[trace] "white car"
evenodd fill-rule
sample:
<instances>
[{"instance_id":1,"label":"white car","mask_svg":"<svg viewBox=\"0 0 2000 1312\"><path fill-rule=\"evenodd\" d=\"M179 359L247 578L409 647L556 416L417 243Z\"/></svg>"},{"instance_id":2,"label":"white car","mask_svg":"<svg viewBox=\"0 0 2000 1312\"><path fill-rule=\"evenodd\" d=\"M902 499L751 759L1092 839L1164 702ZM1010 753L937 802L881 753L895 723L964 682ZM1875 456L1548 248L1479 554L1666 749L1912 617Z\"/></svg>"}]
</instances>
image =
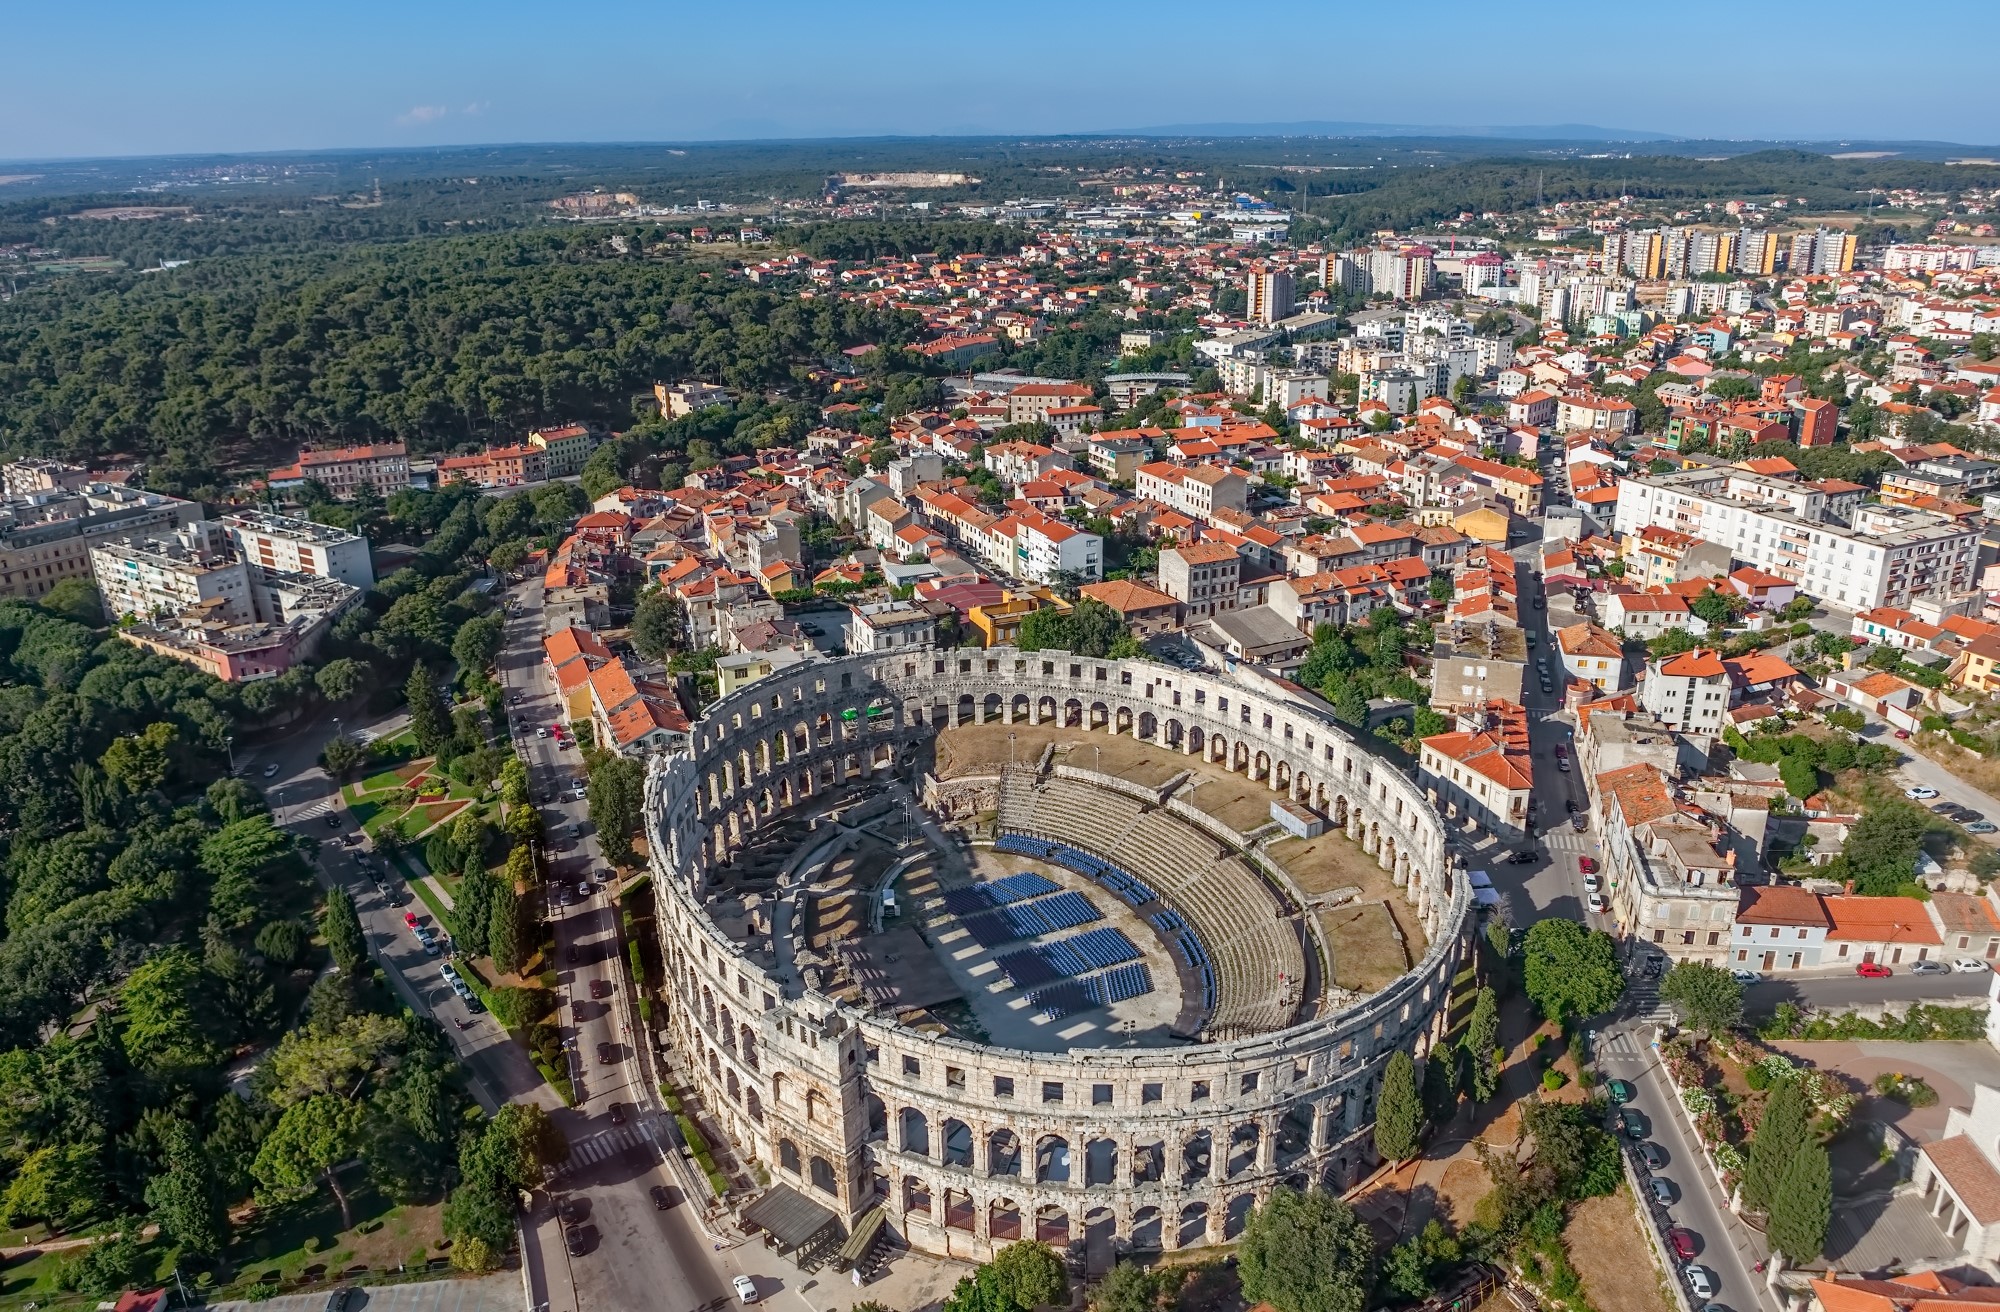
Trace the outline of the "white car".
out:
<instances>
[{"instance_id":1,"label":"white car","mask_svg":"<svg viewBox=\"0 0 2000 1312\"><path fill-rule=\"evenodd\" d=\"M1587 892L1592 893L1601 892L1602 884L1601 876L1594 874L1588 874L1582 879Z\"/></svg>"},{"instance_id":2,"label":"white car","mask_svg":"<svg viewBox=\"0 0 2000 1312\"><path fill-rule=\"evenodd\" d=\"M1690 1264L1686 1269L1688 1284L1695 1295L1704 1301L1712 1299L1716 1291L1713 1275L1702 1266Z\"/></svg>"},{"instance_id":3,"label":"white car","mask_svg":"<svg viewBox=\"0 0 2000 1312\"><path fill-rule=\"evenodd\" d=\"M1977 973L1986 971L1990 969L1990 963L1981 958L1971 957L1962 957L1954 959L1951 963L1953 970L1959 972Z\"/></svg>"},{"instance_id":4,"label":"white car","mask_svg":"<svg viewBox=\"0 0 2000 1312\"><path fill-rule=\"evenodd\" d=\"M754 1280L746 1275L738 1275L733 1278L732 1287L738 1299L745 1304L753 1304L759 1301L760 1295Z\"/></svg>"},{"instance_id":5,"label":"white car","mask_svg":"<svg viewBox=\"0 0 2000 1312\"><path fill-rule=\"evenodd\" d=\"M1590 911L1601 914L1608 913L1609 908L1608 901L1602 893L1595 892L1588 895L1587 902Z\"/></svg>"},{"instance_id":6,"label":"white car","mask_svg":"<svg viewBox=\"0 0 2000 1312\"><path fill-rule=\"evenodd\" d=\"M1749 985L1761 982L1763 977L1757 971L1745 969L1734 969L1731 973L1736 982L1743 985Z\"/></svg>"},{"instance_id":7,"label":"white car","mask_svg":"<svg viewBox=\"0 0 2000 1312\"><path fill-rule=\"evenodd\" d=\"M1921 786L1915 786L1906 789L1904 795L1907 799L1916 800L1928 800L1936 798L1940 795L1937 789Z\"/></svg>"},{"instance_id":8,"label":"white car","mask_svg":"<svg viewBox=\"0 0 2000 1312\"><path fill-rule=\"evenodd\" d=\"M274 777L278 773L280 768L277 763L271 763L266 766L262 772L263 777L268 778Z\"/></svg>"}]
</instances>

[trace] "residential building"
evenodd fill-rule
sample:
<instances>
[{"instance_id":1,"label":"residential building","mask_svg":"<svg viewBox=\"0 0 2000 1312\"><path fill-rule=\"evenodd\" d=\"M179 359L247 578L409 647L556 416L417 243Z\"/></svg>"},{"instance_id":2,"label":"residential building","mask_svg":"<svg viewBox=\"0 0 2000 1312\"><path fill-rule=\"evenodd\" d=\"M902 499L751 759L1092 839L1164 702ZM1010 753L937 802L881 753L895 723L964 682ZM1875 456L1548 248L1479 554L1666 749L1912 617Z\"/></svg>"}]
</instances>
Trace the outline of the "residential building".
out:
<instances>
[{"instance_id":1,"label":"residential building","mask_svg":"<svg viewBox=\"0 0 2000 1312\"><path fill-rule=\"evenodd\" d=\"M1182 466L1160 460L1139 466L1136 472L1135 493L1139 498L1157 501L1195 519L1208 520L1219 510L1243 511L1247 500L1248 478L1237 470L1211 465Z\"/></svg>"},{"instance_id":2,"label":"residential building","mask_svg":"<svg viewBox=\"0 0 2000 1312\"><path fill-rule=\"evenodd\" d=\"M383 499L410 486L410 468L405 443L393 442L320 450L302 450L294 464L269 471L265 483L273 493L296 493L309 481L318 483L338 500L350 500L365 486Z\"/></svg>"},{"instance_id":3,"label":"residential building","mask_svg":"<svg viewBox=\"0 0 2000 1312\"><path fill-rule=\"evenodd\" d=\"M688 745L691 723L668 686L635 680L620 659L615 659L590 671L589 683L595 743L627 757L642 757L684 750Z\"/></svg>"},{"instance_id":4,"label":"residential building","mask_svg":"<svg viewBox=\"0 0 2000 1312\"><path fill-rule=\"evenodd\" d=\"M248 566L233 552L227 532L218 524L200 521L160 537L126 536L92 545L90 556L92 572L106 613L110 618L148 620L191 613L227 624L250 624L259 618Z\"/></svg>"},{"instance_id":5,"label":"residential building","mask_svg":"<svg viewBox=\"0 0 2000 1312\"><path fill-rule=\"evenodd\" d=\"M1834 503L1835 494L1818 485L1724 467L1692 469L1660 475L1632 475L1619 480L1615 530L1625 536L1655 525L1711 541L1730 551L1733 558L1790 582L1806 594L1849 610L1908 605L1915 597L1956 597L1973 587L1978 528L1943 516L1905 506ZM1852 522L1835 517L1846 510Z\"/></svg>"},{"instance_id":6,"label":"residential building","mask_svg":"<svg viewBox=\"0 0 2000 1312\"><path fill-rule=\"evenodd\" d=\"M1892 966L1943 957L1943 935L1924 900L1908 897L1825 896L1822 900L1831 922L1827 937L1828 949L1823 965L1852 966L1867 962Z\"/></svg>"},{"instance_id":7,"label":"residential building","mask_svg":"<svg viewBox=\"0 0 2000 1312\"><path fill-rule=\"evenodd\" d=\"M1566 672L1571 678L1586 681L1603 691L1618 691L1627 686L1623 646L1616 636L1595 624L1585 621L1559 629L1554 636Z\"/></svg>"},{"instance_id":8,"label":"residential building","mask_svg":"<svg viewBox=\"0 0 2000 1312\"><path fill-rule=\"evenodd\" d=\"M29 489L0 495L0 596L39 598L64 579L91 577L91 544L117 536L169 534L203 519L200 504L124 486L76 479L74 470L50 470L44 462L17 462L4 467L9 486Z\"/></svg>"},{"instance_id":9,"label":"residential building","mask_svg":"<svg viewBox=\"0 0 2000 1312\"><path fill-rule=\"evenodd\" d=\"M1418 780L1434 806L1449 820L1495 835L1507 842L1518 842L1526 835L1533 781L1526 712L1518 704L1495 702L1491 707L1463 713L1460 720L1473 726L1421 739Z\"/></svg>"},{"instance_id":10,"label":"residential building","mask_svg":"<svg viewBox=\"0 0 2000 1312\"><path fill-rule=\"evenodd\" d=\"M1716 828L1695 814L1684 813L1674 800L1667 777L1651 764L1636 764L1595 778L1607 884L1612 890L1612 910L1624 934L1657 947L1675 961L1696 960L1723 966L1731 954L1739 892L1736 886L1735 853L1726 849Z\"/></svg>"},{"instance_id":11,"label":"residential building","mask_svg":"<svg viewBox=\"0 0 2000 1312\"><path fill-rule=\"evenodd\" d=\"M467 482L483 488L507 487L540 482L549 478L548 453L536 446L521 444L505 447L490 448L477 455L444 458L436 462L440 484Z\"/></svg>"},{"instance_id":12,"label":"residential building","mask_svg":"<svg viewBox=\"0 0 2000 1312\"><path fill-rule=\"evenodd\" d=\"M1124 619L1133 635L1141 638L1171 631L1180 627L1181 604L1172 596L1158 589L1128 579L1106 581L1087 585L1080 589L1081 596L1108 606Z\"/></svg>"},{"instance_id":13,"label":"residential building","mask_svg":"<svg viewBox=\"0 0 2000 1312\"><path fill-rule=\"evenodd\" d=\"M1045 609L1067 614L1071 609L1070 604L1045 588L1027 592L1018 592L1003 590L998 600L973 605L966 612L967 623L980 634L984 647L1011 646L1017 642L1021 626L1028 616Z\"/></svg>"},{"instance_id":14,"label":"residential building","mask_svg":"<svg viewBox=\"0 0 2000 1312\"><path fill-rule=\"evenodd\" d=\"M1698 648L1660 660L1649 661L1647 677L1638 689L1642 706L1652 715L1678 732L1714 738L1723 732L1731 699L1730 675L1717 649Z\"/></svg>"},{"instance_id":15,"label":"residential building","mask_svg":"<svg viewBox=\"0 0 2000 1312\"><path fill-rule=\"evenodd\" d=\"M543 664L557 690L565 722L580 723L589 719L591 712L589 680L591 671L614 660L614 655L591 630L577 625L557 630L543 638Z\"/></svg>"},{"instance_id":16,"label":"residential building","mask_svg":"<svg viewBox=\"0 0 2000 1312\"><path fill-rule=\"evenodd\" d=\"M654 392L662 417L670 419L681 418L711 406L728 404L731 394L724 388L696 381L690 381L671 385L655 382Z\"/></svg>"},{"instance_id":17,"label":"residential building","mask_svg":"<svg viewBox=\"0 0 2000 1312\"><path fill-rule=\"evenodd\" d=\"M1302 661L1311 644L1310 638L1288 623L1270 607L1260 605L1221 613L1188 627L1188 637L1225 663L1239 661L1267 667L1282 672L1295 670Z\"/></svg>"},{"instance_id":18,"label":"residential building","mask_svg":"<svg viewBox=\"0 0 2000 1312\"><path fill-rule=\"evenodd\" d=\"M1497 702L1524 704L1523 690L1529 659L1525 632L1517 626L1490 621L1440 622L1435 626L1435 641L1432 653L1432 709L1448 714Z\"/></svg>"},{"instance_id":19,"label":"residential building","mask_svg":"<svg viewBox=\"0 0 2000 1312\"><path fill-rule=\"evenodd\" d=\"M585 425L573 424L556 428L532 431L526 443L545 452L547 474L552 478L581 473L593 447L591 435Z\"/></svg>"},{"instance_id":20,"label":"residential building","mask_svg":"<svg viewBox=\"0 0 2000 1312\"><path fill-rule=\"evenodd\" d=\"M892 600L849 605L850 619L846 629L846 646L850 653L871 653L931 646L935 643L937 616L925 606L912 602Z\"/></svg>"},{"instance_id":21,"label":"residential building","mask_svg":"<svg viewBox=\"0 0 2000 1312\"><path fill-rule=\"evenodd\" d=\"M1778 885L1742 887L1736 916L1731 967L1773 973L1815 968L1821 965L1831 921L1818 895L1799 886Z\"/></svg>"},{"instance_id":22,"label":"residential building","mask_svg":"<svg viewBox=\"0 0 2000 1312\"><path fill-rule=\"evenodd\" d=\"M1046 422L1050 411L1058 408L1091 404L1093 393L1089 385L1074 383L1027 383L1013 389L1006 394L1007 420L1009 424Z\"/></svg>"},{"instance_id":23,"label":"residential building","mask_svg":"<svg viewBox=\"0 0 2000 1312\"><path fill-rule=\"evenodd\" d=\"M1234 548L1225 543L1205 542L1167 548L1159 553L1159 588L1182 606L1188 619L1206 618L1237 609L1239 602L1243 560Z\"/></svg>"},{"instance_id":24,"label":"residential building","mask_svg":"<svg viewBox=\"0 0 2000 1312\"><path fill-rule=\"evenodd\" d=\"M1705 634L1708 628L1706 622L1693 615L1686 600L1676 592L1655 593L1610 593L1603 599L1602 610L1605 627L1628 638L1649 640L1671 629L1685 629L1697 636Z\"/></svg>"},{"instance_id":25,"label":"residential building","mask_svg":"<svg viewBox=\"0 0 2000 1312\"><path fill-rule=\"evenodd\" d=\"M807 654L791 647L775 647L765 651L742 651L719 657L715 661L719 698L726 698L740 688L798 664L807 659Z\"/></svg>"},{"instance_id":26,"label":"residential building","mask_svg":"<svg viewBox=\"0 0 2000 1312\"><path fill-rule=\"evenodd\" d=\"M1289 270L1259 263L1251 267L1246 276L1246 317L1253 323L1272 325L1291 316L1295 307L1295 289L1293 276Z\"/></svg>"},{"instance_id":27,"label":"residential building","mask_svg":"<svg viewBox=\"0 0 2000 1312\"><path fill-rule=\"evenodd\" d=\"M363 537L314 521L255 510L225 515L219 523L234 541L236 552L243 559L268 569L335 579L350 586L365 590L373 586L375 580L369 543Z\"/></svg>"},{"instance_id":28,"label":"residential building","mask_svg":"<svg viewBox=\"0 0 2000 1312\"><path fill-rule=\"evenodd\" d=\"M1013 486L1040 478L1055 470L1068 467L1069 459L1048 446L1022 441L991 444L984 450L983 466L1005 484Z\"/></svg>"}]
</instances>

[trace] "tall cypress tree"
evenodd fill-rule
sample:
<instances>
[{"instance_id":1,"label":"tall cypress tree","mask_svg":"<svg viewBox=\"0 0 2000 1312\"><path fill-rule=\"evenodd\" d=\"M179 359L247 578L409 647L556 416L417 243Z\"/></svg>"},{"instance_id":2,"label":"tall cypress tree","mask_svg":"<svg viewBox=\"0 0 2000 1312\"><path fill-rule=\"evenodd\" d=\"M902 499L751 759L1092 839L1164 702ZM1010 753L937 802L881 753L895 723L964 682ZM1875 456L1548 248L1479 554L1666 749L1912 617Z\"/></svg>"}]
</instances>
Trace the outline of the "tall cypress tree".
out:
<instances>
[{"instance_id":1,"label":"tall cypress tree","mask_svg":"<svg viewBox=\"0 0 2000 1312\"><path fill-rule=\"evenodd\" d=\"M413 665L405 690L409 709L411 728L420 750L427 754L434 753L440 746L451 738L454 731L449 715L424 663L420 661Z\"/></svg>"},{"instance_id":2,"label":"tall cypress tree","mask_svg":"<svg viewBox=\"0 0 2000 1312\"><path fill-rule=\"evenodd\" d=\"M1768 1233L1772 1245L1795 1267L1814 1261L1821 1255L1830 1221L1831 1207L1830 1159L1824 1146L1812 1141L1792 1157L1781 1176L1771 1203Z\"/></svg>"},{"instance_id":3,"label":"tall cypress tree","mask_svg":"<svg viewBox=\"0 0 2000 1312\"><path fill-rule=\"evenodd\" d=\"M1752 1208L1767 1211L1771 1209L1787 1167L1811 1142L1806 1101L1796 1079L1787 1078L1779 1082L1772 1090L1763 1115L1751 1139L1743 1180L1743 1199Z\"/></svg>"},{"instance_id":4,"label":"tall cypress tree","mask_svg":"<svg viewBox=\"0 0 2000 1312\"><path fill-rule=\"evenodd\" d=\"M496 968L505 973L516 973L526 962L526 945L520 914L519 899L513 885L504 879L499 881L490 902L489 933L489 948Z\"/></svg>"},{"instance_id":5,"label":"tall cypress tree","mask_svg":"<svg viewBox=\"0 0 2000 1312\"><path fill-rule=\"evenodd\" d=\"M1385 1068L1376 1110L1375 1139L1378 1152L1386 1160L1401 1162L1413 1157L1419 1149L1424 1110L1419 1094L1414 1061L1407 1051L1399 1049L1390 1058Z\"/></svg>"},{"instance_id":6,"label":"tall cypress tree","mask_svg":"<svg viewBox=\"0 0 2000 1312\"><path fill-rule=\"evenodd\" d=\"M343 889L335 888L329 892L321 920L321 931L335 964L343 974L354 975L363 970L367 963L366 939L351 898Z\"/></svg>"}]
</instances>

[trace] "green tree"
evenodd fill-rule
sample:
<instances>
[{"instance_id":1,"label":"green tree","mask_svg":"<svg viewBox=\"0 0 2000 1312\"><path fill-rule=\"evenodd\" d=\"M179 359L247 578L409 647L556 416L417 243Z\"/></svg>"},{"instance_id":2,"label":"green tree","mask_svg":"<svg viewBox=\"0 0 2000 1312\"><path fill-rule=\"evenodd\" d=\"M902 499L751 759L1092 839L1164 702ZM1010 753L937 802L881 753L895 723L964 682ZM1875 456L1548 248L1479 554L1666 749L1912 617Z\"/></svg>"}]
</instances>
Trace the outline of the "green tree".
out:
<instances>
[{"instance_id":1,"label":"green tree","mask_svg":"<svg viewBox=\"0 0 2000 1312\"><path fill-rule=\"evenodd\" d=\"M1490 1100L1497 1091L1499 1080L1499 1065L1496 1056L1499 1032L1498 998L1492 987L1482 987L1477 994L1464 1039L1464 1046L1470 1063L1472 1096L1477 1103Z\"/></svg>"},{"instance_id":2,"label":"green tree","mask_svg":"<svg viewBox=\"0 0 2000 1312\"><path fill-rule=\"evenodd\" d=\"M680 602L663 588L654 588L641 595L636 605L630 627L632 647L641 656L650 661L663 662L683 645L683 617Z\"/></svg>"},{"instance_id":3,"label":"green tree","mask_svg":"<svg viewBox=\"0 0 2000 1312\"><path fill-rule=\"evenodd\" d=\"M1027 1312L1000 1288L998 1277L990 1265L981 1265L970 1276L962 1277L942 1303L942 1312Z\"/></svg>"},{"instance_id":4,"label":"green tree","mask_svg":"<svg viewBox=\"0 0 2000 1312\"><path fill-rule=\"evenodd\" d=\"M526 963L529 945L522 919L522 902L511 879L501 879L496 885L489 905L487 943L496 968L507 974L517 973Z\"/></svg>"},{"instance_id":5,"label":"green tree","mask_svg":"<svg viewBox=\"0 0 2000 1312\"><path fill-rule=\"evenodd\" d=\"M60 580L40 599L39 606L52 614L94 628L100 627L106 622L100 595L95 585L89 579L73 577Z\"/></svg>"},{"instance_id":6,"label":"green tree","mask_svg":"<svg viewBox=\"0 0 2000 1312\"><path fill-rule=\"evenodd\" d=\"M637 864L631 841L639 832L643 808L644 766L638 761L612 753L604 753L592 759L587 790L590 817L606 859L622 868Z\"/></svg>"},{"instance_id":7,"label":"green tree","mask_svg":"<svg viewBox=\"0 0 2000 1312\"><path fill-rule=\"evenodd\" d=\"M1796 1078L1781 1079L1773 1088L1750 1141L1741 1187L1744 1202L1753 1208L1767 1211L1772 1208L1785 1172L1791 1162L1811 1141L1808 1105Z\"/></svg>"},{"instance_id":8,"label":"green tree","mask_svg":"<svg viewBox=\"0 0 2000 1312\"><path fill-rule=\"evenodd\" d=\"M1928 822L1921 811L1900 799L1892 799L1869 805L1851 831L1840 853L1828 867L1828 878L1853 880L1855 893L1865 895L1890 895L1913 878L1915 860Z\"/></svg>"},{"instance_id":9,"label":"green tree","mask_svg":"<svg viewBox=\"0 0 2000 1312\"><path fill-rule=\"evenodd\" d=\"M114 740L100 758L99 764L108 778L129 794L137 794L161 787L168 780L172 767L172 752L180 733L174 724L157 720L139 733L121 736Z\"/></svg>"},{"instance_id":10,"label":"green tree","mask_svg":"<svg viewBox=\"0 0 2000 1312\"><path fill-rule=\"evenodd\" d=\"M366 749L352 738L342 735L329 741L321 754L321 763L326 770L337 779L345 777L365 763L368 758Z\"/></svg>"},{"instance_id":11,"label":"green tree","mask_svg":"<svg viewBox=\"0 0 2000 1312\"><path fill-rule=\"evenodd\" d=\"M1780 778L1790 796L1802 800L1812 797L1819 789L1818 772L1813 764L1800 756L1787 754L1781 757L1777 764Z\"/></svg>"},{"instance_id":12,"label":"green tree","mask_svg":"<svg viewBox=\"0 0 2000 1312\"><path fill-rule=\"evenodd\" d=\"M296 1201L308 1196L321 1183L332 1192L341 1211L343 1230L353 1227L350 1201L338 1178L337 1166L350 1158L357 1147L363 1107L333 1094L318 1094L287 1107L269 1136L263 1142L251 1169L261 1188L274 1202Z\"/></svg>"},{"instance_id":13,"label":"green tree","mask_svg":"<svg viewBox=\"0 0 2000 1312\"><path fill-rule=\"evenodd\" d=\"M321 696L329 703L338 704L352 700L368 690L373 681L373 672L364 662L350 657L341 657L328 662L314 673L314 683Z\"/></svg>"},{"instance_id":14,"label":"green tree","mask_svg":"<svg viewBox=\"0 0 2000 1312\"><path fill-rule=\"evenodd\" d=\"M257 952L275 967L288 970L299 963L309 949L309 936L305 926L295 919L280 918L268 922L259 929L254 941Z\"/></svg>"},{"instance_id":15,"label":"green tree","mask_svg":"<svg viewBox=\"0 0 2000 1312\"><path fill-rule=\"evenodd\" d=\"M1676 964L1667 972L1660 986L1660 997L1674 1008L1683 1023L1710 1034L1731 1030L1741 1021L1743 1010L1743 988L1729 971L1701 961L1684 961Z\"/></svg>"},{"instance_id":16,"label":"green tree","mask_svg":"<svg viewBox=\"0 0 2000 1312\"><path fill-rule=\"evenodd\" d=\"M1421 1100L1427 1121L1434 1126L1443 1125L1455 1115L1459 1093L1459 1052L1456 1048L1436 1047L1424 1063Z\"/></svg>"},{"instance_id":17,"label":"green tree","mask_svg":"<svg viewBox=\"0 0 2000 1312\"><path fill-rule=\"evenodd\" d=\"M1021 1240L1010 1244L997 1253L990 1264L1001 1292L1019 1308L1052 1307L1065 1306L1068 1301L1068 1279L1063 1260L1045 1242Z\"/></svg>"},{"instance_id":18,"label":"green tree","mask_svg":"<svg viewBox=\"0 0 2000 1312\"><path fill-rule=\"evenodd\" d=\"M1462 1260L1462 1245L1437 1218L1432 1218L1418 1233L1395 1245L1384 1260L1381 1275L1382 1284L1385 1290L1403 1301L1420 1301L1434 1293L1437 1272L1455 1265Z\"/></svg>"},{"instance_id":19,"label":"green tree","mask_svg":"<svg viewBox=\"0 0 2000 1312\"><path fill-rule=\"evenodd\" d=\"M1385 1068L1378 1100L1374 1132L1376 1147L1382 1157L1393 1162L1406 1161L1419 1150L1424 1119L1424 1108L1419 1093L1414 1061L1407 1051L1399 1049L1390 1056Z\"/></svg>"},{"instance_id":20,"label":"green tree","mask_svg":"<svg viewBox=\"0 0 2000 1312\"><path fill-rule=\"evenodd\" d=\"M1567 919L1551 918L1538 921L1528 932L1523 951L1523 988L1547 1018L1560 1024L1571 1018L1599 1014L1614 1004L1624 989L1624 976L1616 958L1615 945L1609 935Z\"/></svg>"},{"instance_id":21,"label":"green tree","mask_svg":"<svg viewBox=\"0 0 2000 1312\"><path fill-rule=\"evenodd\" d=\"M1303 1194L1281 1185L1248 1218L1239 1247L1239 1271L1246 1300L1269 1303L1279 1312L1364 1312L1372 1285L1376 1246L1367 1225L1345 1201L1317 1189Z\"/></svg>"},{"instance_id":22,"label":"green tree","mask_svg":"<svg viewBox=\"0 0 2000 1312\"><path fill-rule=\"evenodd\" d=\"M504 641L504 620L499 614L490 614L469 619L460 626L453 640L452 653L461 670L466 672L483 673L491 667L499 654Z\"/></svg>"},{"instance_id":23,"label":"green tree","mask_svg":"<svg viewBox=\"0 0 2000 1312\"><path fill-rule=\"evenodd\" d=\"M420 661L414 665L405 685L412 732L421 751L427 754L433 753L452 737L453 731L449 715L427 667Z\"/></svg>"},{"instance_id":24,"label":"green tree","mask_svg":"<svg viewBox=\"0 0 2000 1312\"><path fill-rule=\"evenodd\" d=\"M500 792L503 803L510 807L526 806L530 799L528 767L520 757L511 755L502 764L500 776Z\"/></svg>"},{"instance_id":25,"label":"green tree","mask_svg":"<svg viewBox=\"0 0 2000 1312\"><path fill-rule=\"evenodd\" d=\"M227 1247L229 1228L220 1188L209 1154L190 1123L176 1119L165 1126L161 1143L163 1170L146 1183L145 1199L161 1231L180 1253L200 1259L221 1257Z\"/></svg>"},{"instance_id":26,"label":"green tree","mask_svg":"<svg viewBox=\"0 0 2000 1312\"><path fill-rule=\"evenodd\" d=\"M1809 1142L1791 1156L1771 1197L1768 1235L1773 1248L1784 1254L1791 1266L1801 1267L1820 1258L1830 1222L1831 1206L1830 1160L1826 1149L1818 1142Z\"/></svg>"},{"instance_id":27,"label":"green tree","mask_svg":"<svg viewBox=\"0 0 2000 1312\"><path fill-rule=\"evenodd\" d=\"M200 962L186 949L170 949L135 968L119 989L119 1010L123 1025L121 1034L128 1057L134 1065L174 1082L214 1066L223 1052L204 1024L201 1014L204 980Z\"/></svg>"},{"instance_id":28,"label":"green tree","mask_svg":"<svg viewBox=\"0 0 2000 1312\"><path fill-rule=\"evenodd\" d=\"M344 975L357 976L364 972L368 963L365 936L352 899L344 889L337 887L329 891L320 919L321 933L336 966Z\"/></svg>"},{"instance_id":29,"label":"green tree","mask_svg":"<svg viewBox=\"0 0 2000 1312\"><path fill-rule=\"evenodd\" d=\"M1161 1312L1180 1284L1171 1268L1146 1268L1121 1259L1090 1293L1089 1312ZM852 1312L861 1312L858 1305Z\"/></svg>"},{"instance_id":30,"label":"green tree","mask_svg":"<svg viewBox=\"0 0 2000 1312\"><path fill-rule=\"evenodd\" d=\"M15 1225L38 1218L54 1229L67 1229L97 1210L106 1196L99 1146L88 1141L46 1145L30 1151L15 1164L0 1200L0 1223Z\"/></svg>"}]
</instances>

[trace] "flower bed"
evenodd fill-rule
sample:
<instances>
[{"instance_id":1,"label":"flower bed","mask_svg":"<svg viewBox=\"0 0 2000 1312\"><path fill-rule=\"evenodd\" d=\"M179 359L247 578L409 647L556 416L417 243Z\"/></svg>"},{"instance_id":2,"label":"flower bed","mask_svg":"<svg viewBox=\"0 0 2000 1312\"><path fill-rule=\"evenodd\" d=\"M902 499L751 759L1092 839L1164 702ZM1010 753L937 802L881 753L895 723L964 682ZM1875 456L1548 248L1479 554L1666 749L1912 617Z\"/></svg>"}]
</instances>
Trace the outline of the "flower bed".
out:
<instances>
[{"instance_id":1,"label":"flower bed","mask_svg":"<svg viewBox=\"0 0 2000 1312\"><path fill-rule=\"evenodd\" d=\"M1824 1141L1838 1134L1850 1121L1857 1099L1840 1075L1807 1067L1750 1039L1726 1035L1698 1048L1689 1035L1668 1040L1660 1046L1663 1062L1696 1135L1727 1191L1738 1182L1743 1168L1745 1147L1763 1115L1770 1088L1782 1081L1796 1081L1813 1115L1813 1129Z\"/></svg>"}]
</instances>

